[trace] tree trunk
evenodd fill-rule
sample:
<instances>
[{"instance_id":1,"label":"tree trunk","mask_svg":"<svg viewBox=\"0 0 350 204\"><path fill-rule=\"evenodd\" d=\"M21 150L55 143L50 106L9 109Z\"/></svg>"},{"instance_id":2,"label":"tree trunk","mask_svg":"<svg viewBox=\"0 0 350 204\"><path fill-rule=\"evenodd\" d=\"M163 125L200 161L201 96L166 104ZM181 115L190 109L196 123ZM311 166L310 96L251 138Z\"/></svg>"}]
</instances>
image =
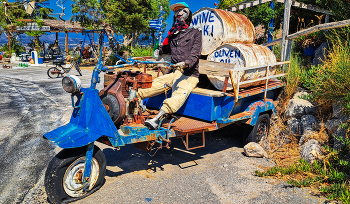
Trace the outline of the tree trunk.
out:
<instances>
[{"instance_id":1,"label":"tree trunk","mask_svg":"<svg viewBox=\"0 0 350 204\"><path fill-rule=\"evenodd\" d=\"M132 37L129 35L123 35L123 44L126 48L132 41Z\"/></svg>"},{"instance_id":2,"label":"tree trunk","mask_svg":"<svg viewBox=\"0 0 350 204\"><path fill-rule=\"evenodd\" d=\"M35 46L34 44L35 49L38 53L39 56L40 48L40 43L39 36L35 36Z\"/></svg>"},{"instance_id":3,"label":"tree trunk","mask_svg":"<svg viewBox=\"0 0 350 204\"><path fill-rule=\"evenodd\" d=\"M11 55L11 39L10 32L7 32L8 40L9 52L10 57Z\"/></svg>"}]
</instances>

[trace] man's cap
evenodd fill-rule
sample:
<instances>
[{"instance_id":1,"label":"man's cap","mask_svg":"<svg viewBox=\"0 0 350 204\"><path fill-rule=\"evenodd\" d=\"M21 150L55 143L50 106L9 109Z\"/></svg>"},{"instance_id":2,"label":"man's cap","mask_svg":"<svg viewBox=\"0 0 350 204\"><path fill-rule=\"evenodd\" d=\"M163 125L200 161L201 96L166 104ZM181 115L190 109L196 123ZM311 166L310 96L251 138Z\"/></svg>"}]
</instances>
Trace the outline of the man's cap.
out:
<instances>
[{"instance_id":1,"label":"man's cap","mask_svg":"<svg viewBox=\"0 0 350 204\"><path fill-rule=\"evenodd\" d=\"M180 8L186 8L184 7L189 8L188 4L184 2L178 2L170 6L170 8L173 12L174 11Z\"/></svg>"}]
</instances>

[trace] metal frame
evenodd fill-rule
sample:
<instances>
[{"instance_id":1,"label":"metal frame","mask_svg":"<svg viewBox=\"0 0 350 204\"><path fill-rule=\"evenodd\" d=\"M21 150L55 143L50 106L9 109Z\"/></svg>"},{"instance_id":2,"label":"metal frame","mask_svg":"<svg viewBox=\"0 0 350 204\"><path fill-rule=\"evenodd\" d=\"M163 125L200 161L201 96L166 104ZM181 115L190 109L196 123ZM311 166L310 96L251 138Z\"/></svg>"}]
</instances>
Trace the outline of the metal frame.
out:
<instances>
[{"instance_id":1,"label":"metal frame","mask_svg":"<svg viewBox=\"0 0 350 204\"><path fill-rule=\"evenodd\" d=\"M85 33L83 41L78 62L78 66L80 64L81 60L81 58L83 51L86 38L87 35L88 37L90 42L95 53L97 53L97 51L94 46L92 40L92 36L91 38L90 33L99 32L101 32L102 37L101 41L102 41L101 47L103 47L103 41L104 43L103 39L105 34L106 34L105 30L101 30L103 29L99 30L85 30L84 33Z\"/></svg>"},{"instance_id":2,"label":"metal frame","mask_svg":"<svg viewBox=\"0 0 350 204\"><path fill-rule=\"evenodd\" d=\"M183 139L184 136L181 137L181 139L186 148L186 150L191 150L205 147L205 132L206 131L202 130L202 137L203 145L201 146L194 147L190 148L188 147L189 143L189 138L188 140L189 133L186 133L186 140Z\"/></svg>"},{"instance_id":3,"label":"metal frame","mask_svg":"<svg viewBox=\"0 0 350 204\"><path fill-rule=\"evenodd\" d=\"M287 73L284 73L284 68L282 74L272 75L270 77L269 73L270 67L279 66L283 65L288 64L288 69L289 71L290 61L286 61L284 62L280 62L272 64L263 65L254 67L245 67L234 69L229 70L229 73L230 77L233 87L235 98L235 102L239 101L238 100L239 90L239 86L241 85L255 82L265 80L264 100L266 102L267 88L269 80L270 79L287 75ZM256 69L260 69L262 68L266 68L266 72L265 77L259 78L257 79L240 82L240 78L238 77L237 76L236 83L233 78L233 73L236 72L250 70Z\"/></svg>"}]
</instances>

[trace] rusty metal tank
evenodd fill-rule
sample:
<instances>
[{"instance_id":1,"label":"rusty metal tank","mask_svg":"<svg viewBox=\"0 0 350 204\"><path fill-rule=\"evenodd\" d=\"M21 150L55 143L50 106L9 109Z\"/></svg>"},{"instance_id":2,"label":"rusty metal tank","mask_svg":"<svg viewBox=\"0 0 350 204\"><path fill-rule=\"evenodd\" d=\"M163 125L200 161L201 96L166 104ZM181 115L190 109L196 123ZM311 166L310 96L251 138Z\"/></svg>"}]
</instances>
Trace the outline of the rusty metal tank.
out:
<instances>
[{"instance_id":1,"label":"rusty metal tank","mask_svg":"<svg viewBox=\"0 0 350 204\"><path fill-rule=\"evenodd\" d=\"M191 26L195 28L200 28L202 31L202 55L207 55L213 52L218 47L224 44L229 43L253 43L255 39L255 30L253 25L247 17L243 15L231 12L218 9L206 8L206 7L199 10L193 14Z\"/></svg>"},{"instance_id":2,"label":"rusty metal tank","mask_svg":"<svg viewBox=\"0 0 350 204\"><path fill-rule=\"evenodd\" d=\"M226 63L233 64L232 69L243 67L251 67L263 65L276 63L276 58L274 54L268 47L254 44L230 43L231 44L226 44L219 47L216 50L209 54L207 60L210 61ZM241 71L234 78L240 77L240 81L252 80L261 77L265 77L266 71L263 67L262 69L254 70ZM217 89L222 90L224 83L225 78L218 76L207 76L211 82ZM239 87L243 88L258 85L265 82L261 81L259 82L254 82L254 84L246 84ZM271 68L269 74L269 75L273 75L277 71L273 68ZM228 85L228 90L232 90L232 84L230 81Z\"/></svg>"}]
</instances>

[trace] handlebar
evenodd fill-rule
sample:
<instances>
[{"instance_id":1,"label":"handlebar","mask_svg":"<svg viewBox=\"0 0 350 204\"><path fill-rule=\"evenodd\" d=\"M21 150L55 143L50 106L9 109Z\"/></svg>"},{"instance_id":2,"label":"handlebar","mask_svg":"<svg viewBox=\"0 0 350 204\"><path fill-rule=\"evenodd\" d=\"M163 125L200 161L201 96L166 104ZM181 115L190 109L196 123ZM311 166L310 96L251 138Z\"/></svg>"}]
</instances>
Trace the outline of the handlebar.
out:
<instances>
[{"instance_id":1,"label":"handlebar","mask_svg":"<svg viewBox=\"0 0 350 204\"><path fill-rule=\"evenodd\" d=\"M162 64L170 66L168 67L172 67L175 65L171 63L166 61L144 61L136 60L132 60L132 63L121 64L119 65L106 66L107 70L105 71L111 71L117 68L131 67L132 66L139 63L142 64Z\"/></svg>"}]
</instances>

